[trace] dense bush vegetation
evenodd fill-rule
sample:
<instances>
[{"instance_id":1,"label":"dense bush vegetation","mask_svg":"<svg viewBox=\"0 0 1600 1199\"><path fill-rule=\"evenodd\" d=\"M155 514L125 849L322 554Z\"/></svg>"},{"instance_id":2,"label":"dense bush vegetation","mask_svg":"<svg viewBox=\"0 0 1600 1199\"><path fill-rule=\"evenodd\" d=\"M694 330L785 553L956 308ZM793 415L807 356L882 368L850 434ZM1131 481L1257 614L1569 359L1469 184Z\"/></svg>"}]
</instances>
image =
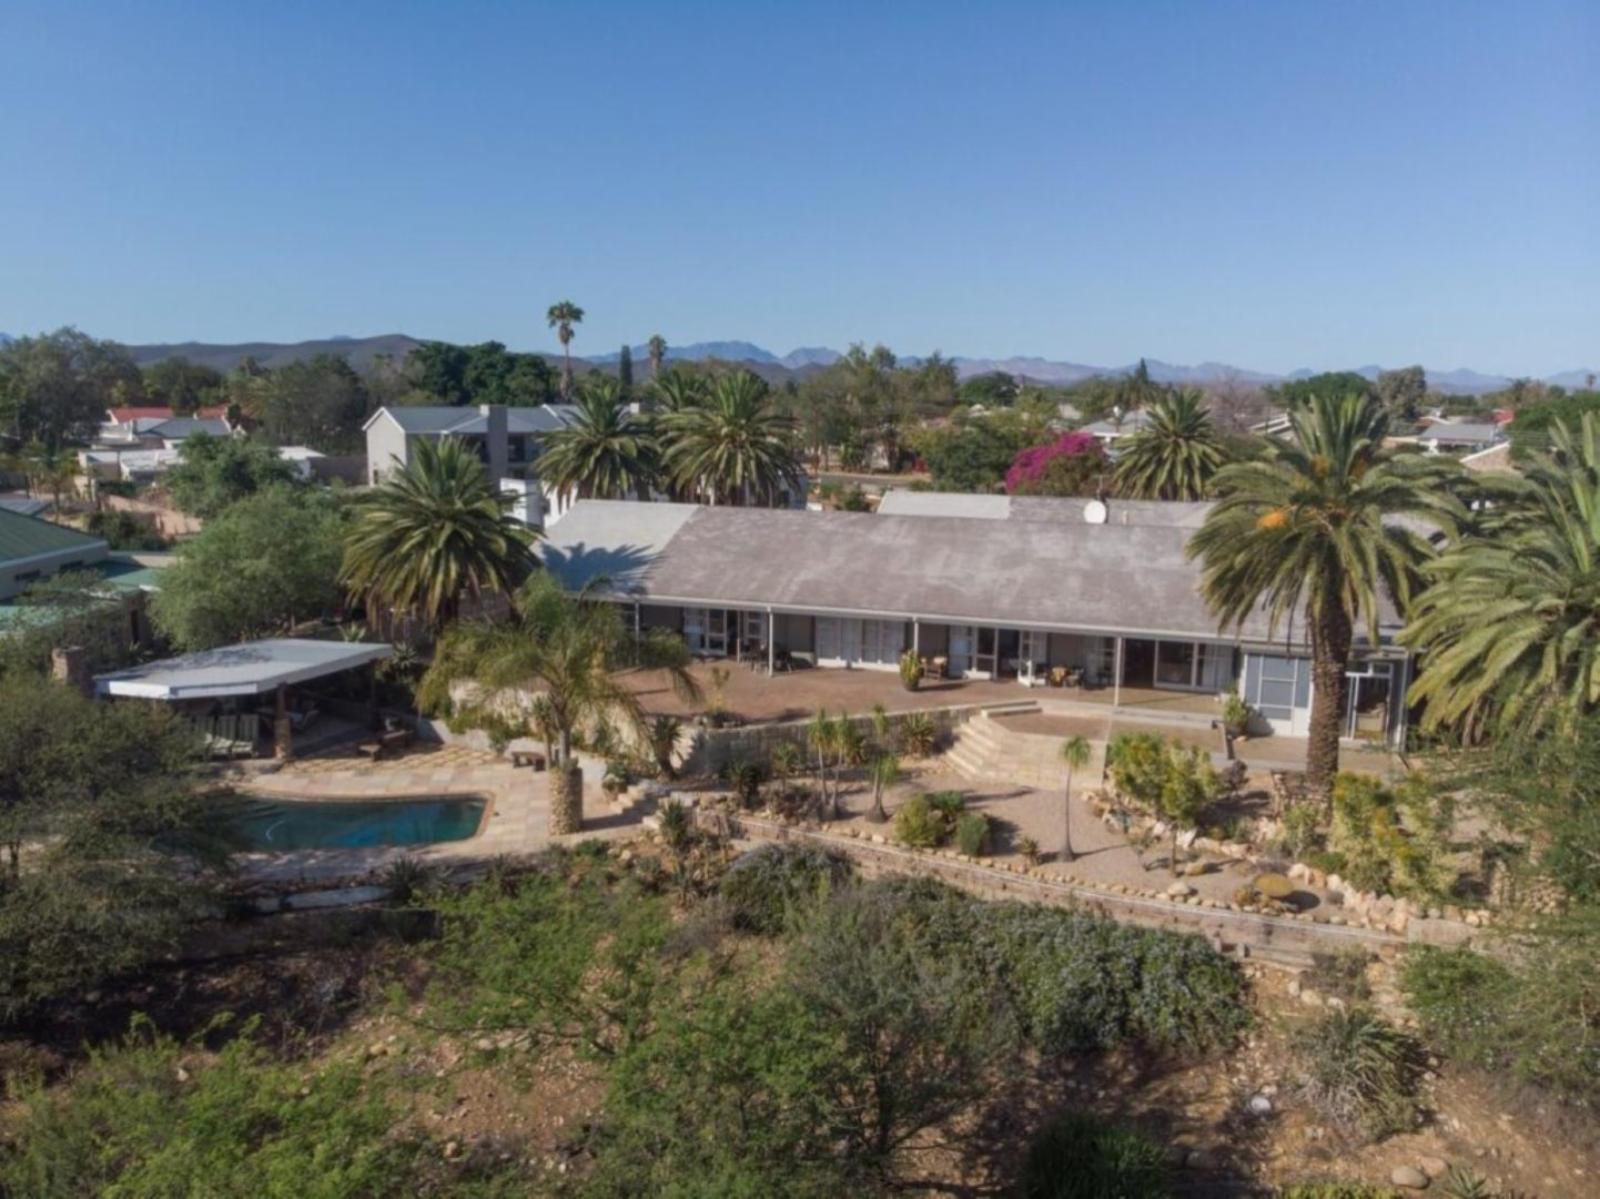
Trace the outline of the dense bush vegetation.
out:
<instances>
[{"instance_id":1,"label":"dense bush vegetation","mask_svg":"<svg viewBox=\"0 0 1600 1199\"><path fill-rule=\"evenodd\" d=\"M310 1072L296 1066L275 1064L245 1036L235 1039L210 1063L188 1062L183 1047L140 1026L121 1045L93 1055L66 1090L52 1095L34 1087L26 1093L21 1135L13 1151L0 1156L0 1192L37 1199L99 1195L149 1199L203 1195L223 1199L343 1199L354 1195L398 1198L439 1191L447 1181L455 1195L511 1195L512 1168L502 1164L446 1163L417 1136L397 1131L402 1112L386 1086L349 1062Z\"/></svg>"},{"instance_id":2,"label":"dense bush vegetation","mask_svg":"<svg viewBox=\"0 0 1600 1199\"><path fill-rule=\"evenodd\" d=\"M1037 1134L1029 1146L1016 1190L1016 1199L1162 1199L1169 1194L1167 1161L1163 1147L1135 1130L1113 1126L1086 1115L1073 1113L1050 1122Z\"/></svg>"},{"instance_id":3,"label":"dense bush vegetation","mask_svg":"<svg viewBox=\"0 0 1600 1199\"><path fill-rule=\"evenodd\" d=\"M723 877L719 890L736 927L768 935L779 933L795 918L806 913L811 906L850 880L854 869L848 858L813 847L793 844L767 844L740 855Z\"/></svg>"},{"instance_id":4,"label":"dense bush vegetation","mask_svg":"<svg viewBox=\"0 0 1600 1199\"><path fill-rule=\"evenodd\" d=\"M903 844L917 848L932 848L947 845L955 838L965 811L965 800L959 792L946 791L915 795L897 809L894 819L895 837Z\"/></svg>"},{"instance_id":5,"label":"dense bush vegetation","mask_svg":"<svg viewBox=\"0 0 1600 1199\"><path fill-rule=\"evenodd\" d=\"M1590 1104L1600 1100L1600 982L1594 970L1594 946L1600 943L1600 913L1589 906L1542 921L1527 935L1508 945L1503 960L1466 950L1416 949L1408 956L1402 974L1402 985L1430 1043L1460 1061L1493 1070L1519 1082L1543 1086L1570 1100Z\"/></svg>"}]
</instances>

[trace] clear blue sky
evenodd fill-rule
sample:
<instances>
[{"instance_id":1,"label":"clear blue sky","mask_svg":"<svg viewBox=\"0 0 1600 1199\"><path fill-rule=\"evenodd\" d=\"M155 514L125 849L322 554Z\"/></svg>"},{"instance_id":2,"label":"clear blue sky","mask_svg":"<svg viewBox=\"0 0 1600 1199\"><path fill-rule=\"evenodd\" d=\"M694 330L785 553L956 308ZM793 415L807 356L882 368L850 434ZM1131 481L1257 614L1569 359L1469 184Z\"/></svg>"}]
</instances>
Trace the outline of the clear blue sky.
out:
<instances>
[{"instance_id":1,"label":"clear blue sky","mask_svg":"<svg viewBox=\"0 0 1600 1199\"><path fill-rule=\"evenodd\" d=\"M1085 3L673 4L111 2L10 0L0 5L0 329L14 334L69 324L121 341L292 339L386 332L553 349L542 312L565 296L589 310L575 349L596 354L660 331L671 342L744 337L772 348L882 340L903 353L1032 354L1098 363L1220 360L1267 370L1405 362L1533 375L1600 363L1600 2L1089 2Z\"/></svg>"}]
</instances>

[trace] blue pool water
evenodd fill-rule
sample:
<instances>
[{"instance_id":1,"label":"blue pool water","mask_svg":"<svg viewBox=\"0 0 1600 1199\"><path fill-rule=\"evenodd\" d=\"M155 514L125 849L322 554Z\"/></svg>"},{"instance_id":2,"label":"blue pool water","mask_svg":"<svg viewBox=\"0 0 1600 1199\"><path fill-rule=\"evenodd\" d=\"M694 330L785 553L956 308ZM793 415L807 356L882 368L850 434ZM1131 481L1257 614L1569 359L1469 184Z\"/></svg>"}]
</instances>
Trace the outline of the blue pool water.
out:
<instances>
[{"instance_id":1,"label":"blue pool water","mask_svg":"<svg viewBox=\"0 0 1600 1199\"><path fill-rule=\"evenodd\" d=\"M238 795L229 801L228 824L247 851L272 852L312 849L338 849L419 845L468 839L479 830L486 802L479 797L432 797L363 801L279 801Z\"/></svg>"}]
</instances>

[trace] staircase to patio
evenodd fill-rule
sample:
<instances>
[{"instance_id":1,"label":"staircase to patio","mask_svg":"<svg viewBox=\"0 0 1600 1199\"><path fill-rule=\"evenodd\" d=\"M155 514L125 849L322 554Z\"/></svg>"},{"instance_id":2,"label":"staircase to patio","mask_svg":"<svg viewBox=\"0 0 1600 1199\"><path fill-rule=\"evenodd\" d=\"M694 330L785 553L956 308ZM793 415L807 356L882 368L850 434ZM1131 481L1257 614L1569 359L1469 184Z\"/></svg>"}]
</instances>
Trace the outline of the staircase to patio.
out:
<instances>
[{"instance_id":1,"label":"staircase to patio","mask_svg":"<svg viewBox=\"0 0 1600 1199\"><path fill-rule=\"evenodd\" d=\"M1040 705L1031 701L985 707L960 726L952 746L944 756L946 763L958 774L973 781L987 783L1005 782L1042 790L1059 790L1067 784L1067 769L1059 756L1063 736L1021 731L1008 725L1010 719L1041 714ZM1090 738L1092 753L1090 763L1075 772L1075 785L1086 785L1099 779L1104 732Z\"/></svg>"}]
</instances>

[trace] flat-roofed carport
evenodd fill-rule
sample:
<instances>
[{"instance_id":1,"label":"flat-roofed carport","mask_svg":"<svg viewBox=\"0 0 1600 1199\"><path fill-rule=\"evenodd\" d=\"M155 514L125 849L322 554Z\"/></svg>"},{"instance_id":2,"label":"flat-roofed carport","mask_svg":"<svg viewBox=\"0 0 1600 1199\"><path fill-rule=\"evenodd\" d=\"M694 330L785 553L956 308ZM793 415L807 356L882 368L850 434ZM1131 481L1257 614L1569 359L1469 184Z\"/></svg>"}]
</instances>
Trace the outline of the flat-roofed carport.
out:
<instances>
[{"instance_id":1,"label":"flat-roofed carport","mask_svg":"<svg viewBox=\"0 0 1600 1199\"><path fill-rule=\"evenodd\" d=\"M375 664L393 655L389 644L284 638L255 641L186 654L95 676L95 690L101 696L155 700L178 704L200 701L235 700L274 695L274 748L279 758L292 755L293 730L288 703L289 687Z\"/></svg>"}]
</instances>

